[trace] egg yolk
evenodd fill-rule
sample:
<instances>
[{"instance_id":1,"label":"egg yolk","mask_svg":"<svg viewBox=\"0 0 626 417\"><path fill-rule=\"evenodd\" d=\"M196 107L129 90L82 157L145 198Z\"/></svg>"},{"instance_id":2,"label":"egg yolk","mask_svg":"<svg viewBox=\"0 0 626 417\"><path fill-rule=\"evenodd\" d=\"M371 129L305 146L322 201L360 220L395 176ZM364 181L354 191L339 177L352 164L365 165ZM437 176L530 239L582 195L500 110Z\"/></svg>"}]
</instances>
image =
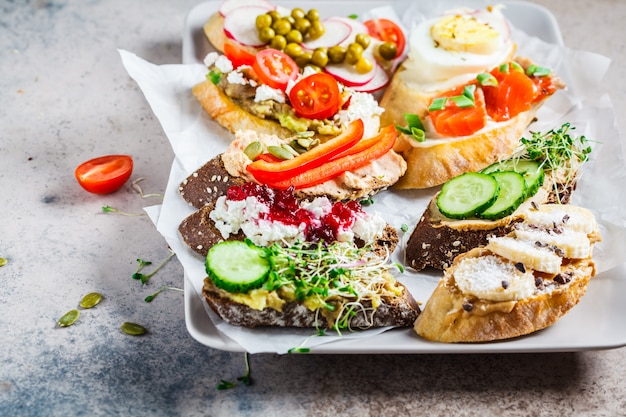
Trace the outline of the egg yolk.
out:
<instances>
[{"instance_id":1,"label":"egg yolk","mask_svg":"<svg viewBox=\"0 0 626 417\"><path fill-rule=\"evenodd\" d=\"M459 14L446 16L438 20L431 28L430 34L435 43L436 47L442 48L448 51L462 52L466 52L484 55L492 53L498 50L499 46L499 33L487 23L481 22L472 16L458 15Z\"/></svg>"}]
</instances>

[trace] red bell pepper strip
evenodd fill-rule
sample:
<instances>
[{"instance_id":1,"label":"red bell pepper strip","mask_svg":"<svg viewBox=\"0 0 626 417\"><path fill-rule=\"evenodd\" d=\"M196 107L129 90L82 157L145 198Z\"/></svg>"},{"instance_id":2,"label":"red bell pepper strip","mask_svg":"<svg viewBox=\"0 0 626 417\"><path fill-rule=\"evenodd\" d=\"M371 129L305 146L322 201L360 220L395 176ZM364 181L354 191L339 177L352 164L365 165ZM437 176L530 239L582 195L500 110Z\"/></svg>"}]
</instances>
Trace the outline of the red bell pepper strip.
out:
<instances>
[{"instance_id":1,"label":"red bell pepper strip","mask_svg":"<svg viewBox=\"0 0 626 417\"><path fill-rule=\"evenodd\" d=\"M274 182L284 180L321 165L336 155L352 147L363 137L364 127L362 120L358 119L350 123L341 134L293 158L279 162L269 162L259 159L246 166L247 171L251 173L258 182L265 183Z\"/></svg>"},{"instance_id":2,"label":"red bell pepper strip","mask_svg":"<svg viewBox=\"0 0 626 417\"><path fill-rule=\"evenodd\" d=\"M370 162L383 156L392 149L396 141L398 134L394 126L390 125L382 129L378 136L369 140L362 142L367 142L372 145L359 151L361 152L347 154L327 162L321 165L298 174L293 177L281 180L275 180L267 183L268 186L277 189L286 189L292 185L297 189L305 188L320 184L338 176L347 171L353 171L366 165Z\"/></svg>"}]
</instances>

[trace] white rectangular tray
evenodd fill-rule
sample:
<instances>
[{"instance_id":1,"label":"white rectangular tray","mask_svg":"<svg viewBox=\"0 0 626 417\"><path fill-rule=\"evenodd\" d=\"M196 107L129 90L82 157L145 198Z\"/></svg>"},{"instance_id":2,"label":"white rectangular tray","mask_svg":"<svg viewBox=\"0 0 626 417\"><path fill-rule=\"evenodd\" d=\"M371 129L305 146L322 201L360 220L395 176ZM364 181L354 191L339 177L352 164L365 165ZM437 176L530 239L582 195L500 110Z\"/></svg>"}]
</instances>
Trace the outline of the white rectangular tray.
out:
<instances>
[{"instance_id":1,"label":"white rectangular tray","mask_svg":"<svg viewBox=\"0 0 626 417\"><path fill-rule=\"evenodd\" d=\"M617 267L600 274L593 279L585 296L580 303L554 326L527 336L508 341L477 344L444 344L429 342L418 337L412 329L396 329L362 340L344 340L315 347L311 352L329 354L349 354L382 353L386 354L471 353L557 352L608 349L626 345L626 321L621 318L626 305L626 263ZM225 351L244 352L243 348L237 343L220 334L206 312L203 302L186 277L185 282L185 313L187 329L193 338L207 346ZM518 28L547 42L562 45L562 39L555 17L546 9L530 3L515 1L500 1L505 5L504 14ZM209 16L217 10L221 1L217 0L199 4L188 13L183 40L183 63L188 64L201 62L206 54L212 50L202 31L202 27ZM393 5L400 15L408 6L408 1L389 2L379 1L343 1L305 1L281 3L291 7L316 8L324 15L346 15L384 5Z\"/></svg>"}]
</instances>

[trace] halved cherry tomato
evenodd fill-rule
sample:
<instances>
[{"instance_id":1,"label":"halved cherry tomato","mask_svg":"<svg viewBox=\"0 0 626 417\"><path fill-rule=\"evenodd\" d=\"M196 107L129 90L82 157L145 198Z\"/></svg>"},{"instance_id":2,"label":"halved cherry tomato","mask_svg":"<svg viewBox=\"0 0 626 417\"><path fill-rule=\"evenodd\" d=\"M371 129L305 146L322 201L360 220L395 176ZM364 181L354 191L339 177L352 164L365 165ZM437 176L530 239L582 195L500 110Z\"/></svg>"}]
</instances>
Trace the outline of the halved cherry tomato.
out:
<instances>
[{"instance_id":1,"label":"halved cherry tomato","mask_svg":"<svg viewBox=\"0 0 626 417\"><path fill-rule=\"evenodd\" d=\"M369 35L384 42L391 42L396 44L397 52L396 57L400 56L404 50L406 43L406 38L401 28L394 22L388 19L382 18L378 18L365 21L364 23L368 30Z\"/></svg>"},{"instance_id":2,"label":"halved cherry tomato","mask_svg":"<svg viewBox=\"0 0 626 417\"><path fill-rule=\"evenodd\" d=\"M432 111L429 113L434 127L437 132L443 135L458 137L470 135L483 128L487 122L487 114L484 95L480 88L476 88L474 94L474 105L470 107L458 107L454 101L448 100L444 109ZM460 86L442 95L442 97L453 97L462 94L465 86Z\"/></svg>"},{"instance_id":3,"label":"halved cherry tomato","mask_svg":"<svg viewBox=\"0 0 626 417\"><path fill-rule=\"evenodd\" d=\"M224 55L232 62L234 67L237 68L243 65L247 65L252 66L255 61L255 55L249 52L242 47L230 42L224 42Z\"/></svg>"},{"instance_id":4,"label":"halved cherry tomato","mask_svg":"<svg viewBox=\"0 0 626 417\"><path fill-rule=\"evenodd\" d=\"M340 94L338 84L335 78L326 73L316 73L303 78L292 87L289 93L289 98L292 106L298 116L313 119L324 119L332 117L339 110L340 104Z\"/></svg>"},{"instance_id":5,"label":"halved cherry tomato","mask_svg":"<svg viewBox=\"0 0 626 417\"><path fill-rule=\"evenodd\" d=\"M109 155L92 159L81 164L75 169L75 176L81 186L86 190L92 193L101 194L106 194L118 190L130 178L133 168L133 161L131 156L125 155Z\"/></svg>"},{"instance_id":6,"label":"halved cherry tomato","mask_svg":"<svg viewBox=\"0 0 626 417\"><path fill-rule=\"evenodd\" d=\"M263 83L273 88L285 90L289 80L295 80L299 73L299 68L293 59L281 51L269 48L260 51L256 54L253 66L254 71Z\"/></svg>"}]
</instances>

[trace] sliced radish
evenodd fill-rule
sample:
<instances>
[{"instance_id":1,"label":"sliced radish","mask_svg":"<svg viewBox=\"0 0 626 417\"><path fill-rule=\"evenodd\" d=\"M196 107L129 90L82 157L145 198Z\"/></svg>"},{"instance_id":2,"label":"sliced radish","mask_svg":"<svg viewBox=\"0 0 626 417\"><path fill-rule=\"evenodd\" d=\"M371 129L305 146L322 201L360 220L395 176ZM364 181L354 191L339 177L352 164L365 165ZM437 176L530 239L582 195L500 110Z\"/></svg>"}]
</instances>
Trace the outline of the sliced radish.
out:
<instances>
[{"instance_id":1,"label":"sliced radish","mask_svg":"<svg viewBox=\"0 0 626 417\"><path fill-rule=\"evenodd\" d=\"M368 33L367 27L362 23L354 19L346 17L338 16L333 16L325 19L324 24L331 24L342 23L348 25L351 29L349 36L344 39L341 43L343 46L347 46L350 43L355 41L356 36L360 33Z\"/></svg>"},{"instance_id":2,"label":"sliced radish","mask_svg":"<svg viewBox=\"0 0 626 417\"><path fill-rule=\"evenodd\" d=\"M345 41L350 35L352 31L351 25L338 19L329 18L324 20L323 23L325 30L323 35L316 39L307 41L302 43L303 48L309 50L313 50L320 47L330 48L330 47L338 45Z\"/></svg>"},{"instance_id":3,"label":"sliced radish","mask_svg":"<svg viewBox=\"0 0 626 417\"><path fill-rule=\"evenodd\" d=\"M271 9L261 5L253 6L242 6L234 9L227 14L224 18L224 31L227 37L236 41L243 45L257 47L263 46L265 44L259 40L258 33L256 26L256 17L267 12Z\"/></svg>"},{"instance_id":4,"label":"sliced radish","mask_svg":"<svg viewBox=\"0 0 626 417\"><path fill-rule=\"evenodd\" d=\"M375 68L366 73L359 73L353 65L343 63L341 64L330 64L325 67L324 71L331 75L340 82L347 86L353 87L365 85L373 79L375 75Z\"/></svg>"},{"instance_id":5,"label":"sliced radish","mask_svg":"<svg viewBox=\"0 0 626 417\"><path fill-rule=\"evenodd\" d=\"M355 86L351 87L356 91L370 93L372 93L385 87L386 87L390 80L390 79L386 71L377 63L374 70L375 73L373 78L367 83L363 85L359 86Z\"/></svg>"},{"instance_id":6,"label":"sliced radish","mask_svg":"<svg viewBox=\"0 0 626 417\"><path fill-rule=\"evenodd\" d=\"M220 15L224 17L233 10L240 7L245 6L260 6L267 7L273 10L277 7L266 0L224 0L220 6L219 11Z\"/></svg>"}]
</instances>

